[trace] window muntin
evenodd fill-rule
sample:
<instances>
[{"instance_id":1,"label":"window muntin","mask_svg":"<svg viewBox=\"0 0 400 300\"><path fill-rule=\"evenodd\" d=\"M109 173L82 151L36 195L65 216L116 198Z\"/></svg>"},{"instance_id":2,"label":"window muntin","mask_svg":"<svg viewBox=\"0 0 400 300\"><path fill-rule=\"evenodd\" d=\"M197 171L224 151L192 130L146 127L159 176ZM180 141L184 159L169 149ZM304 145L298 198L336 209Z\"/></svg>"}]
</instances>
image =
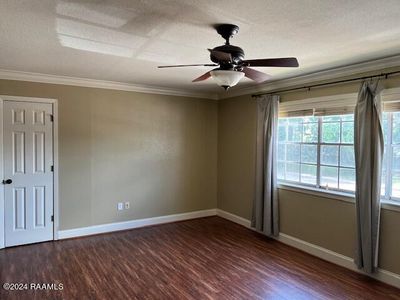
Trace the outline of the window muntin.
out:
<instances>
[{"instance_id":1,"label":"window muntin","mask_svg":"<svg viewBox=\"0 0 400 300\"><path fill-rule=\"evenodd\" d=\"M338 116L325 116L321 117L313 116L290 118L280 118L278 126L278 179L288 181L319 187L337 190L351 191L355 190L354 150L353 149L354 132L353 115L340 115Z\"/></svg>"},{"instance_id":2,"label":"window muntin","mask_svg":"<svg viewBox=\"0 0 400 300\"><path fill-rule=\"evenodd\" d=\"M278 129L278 180L316 187L318 188L348 192L355 192L354 126L354 117L350 114L345 115L295 117L279 118ZM385 112L383 115L382 124L384 135L385 150L382 168L382 178L381 193L383 199L400 201L400 112Z\"/></svg>"},{"instance_id":3,"label":"window muntin","mask_svg":"<svg viewBox=\"0 0 400 300\"><path fill-rule=\"evenodd\" d=\"M384 139L385 145L384 158L382 168L382 173L381 194L384 199L400 201L400 112L385 112L383 115L382 126L383 124Z\"/></svg>"},{"instance_id":4,"label":"window muntin","mask_svg":"<svg viewBox=\"0 0 400 300\"><path fill-rule=\"evenodd\" d=\"M278 128L278 178L294 182L301 182L307 184L316 184L317 172L317 153L318 131L318 119L315 117L296 117L294 118L280 118Z\"/></svg>"}]
</instances>

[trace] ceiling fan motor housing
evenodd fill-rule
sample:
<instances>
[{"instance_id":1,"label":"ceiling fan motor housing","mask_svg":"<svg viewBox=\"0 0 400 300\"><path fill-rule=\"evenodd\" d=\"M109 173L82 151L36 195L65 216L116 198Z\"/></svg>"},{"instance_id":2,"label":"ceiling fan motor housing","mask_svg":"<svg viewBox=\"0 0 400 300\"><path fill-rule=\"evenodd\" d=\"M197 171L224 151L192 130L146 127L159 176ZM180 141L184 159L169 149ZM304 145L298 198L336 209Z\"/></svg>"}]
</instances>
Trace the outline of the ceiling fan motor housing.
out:
<instances>
[{"instance_id":1,"label":"ceiling fan motor housing","mask_svg":"<svg viewBox=\"0 0 400 300\"><path fill-rule=\"evenodd\" d=\"M216 47L212 50L214 50L231 54L232 58L232 61L228 62L229 61L221 61L217 58L211 53L210 56L211 61L220 65L222 69L233 69L237 66L241 64L241 63L244 59L244 52L242 48L232 45L224 45Z\"/></svg>"}]
</instances>

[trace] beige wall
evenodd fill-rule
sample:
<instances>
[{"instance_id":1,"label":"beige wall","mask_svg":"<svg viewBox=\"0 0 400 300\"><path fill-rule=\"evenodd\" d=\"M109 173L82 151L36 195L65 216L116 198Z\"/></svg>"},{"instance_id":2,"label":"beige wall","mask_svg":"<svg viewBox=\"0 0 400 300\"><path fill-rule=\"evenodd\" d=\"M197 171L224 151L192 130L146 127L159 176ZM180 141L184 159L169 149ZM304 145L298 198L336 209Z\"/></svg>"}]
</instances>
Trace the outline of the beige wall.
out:
<instances>
[{"instance_id":1,"label":"beige wall","mask_svg":"<svg viewBox=\"0 0 400 300\"><path fill-rule=\"evenodd\" d=\"M60 208L61 214L61 229L65 229L212 208L219 208L250 220L254 187L255 121L256 106L254 101L249 95L219 101L88 88L46 84L0 80L0 94L7 95L57 98L59 102ZM282 232L347 256L353 256L355 231L354 216L354 205L346 202L280 189L280 224ZM383 210L382 221L380 262L382 268L400 274L400 212ZM304 92L289 93L282 96L282 101L287 101L340 93L357 92L358 83ZM131 210L116 212L116 202L131 201ZM400 86L400 78L385 81L386 88Z\"/></svg>"},{"instance_id":2,"label":"beige wall","mask_svg":"<svg viewBox=\"0 0 400 300\"><path fill-rule=\"evenodd\" d=\"M217 101L211 100L146 94L140 93L46 84L0 80L0 95L57 98L59 106L60 229L64 229L178 213L215 208L217 203ZM131 208L120 212L116 210L117 202L130 201Z\"/></svg>"},{"instance_id":3,"label":"beige wall","mask_svg":"<svg viewBox=\"0 0 400 300\"><path fill-rule=\"evenodd\" d=\"M255 102L249 95L219 101L218 138L218 208L232 213L247 219L251 218L252 203L254 192L254 178L255 156L256 107ZM280 190L280 226L282 232L347 256L353 257L355 246L355 211L354 204L292 191ZM400 274L400 212L384 210L382 214L380 264L381 268ZM344 93L358 92L359 83L326 88L322 88L305 92L296 92L283 94L281 100L286 101ZM396 87L400 86L400 77L383 82L386 88Z\"/></svg>"}]
</instances>

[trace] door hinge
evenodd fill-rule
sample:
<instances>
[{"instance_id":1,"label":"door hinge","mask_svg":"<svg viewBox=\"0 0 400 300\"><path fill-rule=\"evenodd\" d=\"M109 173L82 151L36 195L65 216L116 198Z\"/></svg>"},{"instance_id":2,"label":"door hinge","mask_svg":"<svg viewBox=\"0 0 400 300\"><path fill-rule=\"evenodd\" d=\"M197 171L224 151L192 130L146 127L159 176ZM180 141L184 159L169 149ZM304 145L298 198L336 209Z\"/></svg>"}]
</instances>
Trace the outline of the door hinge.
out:
<instances>
[{"instance_id":1,"label":"door hinge","mask_svg":"<svg viewBox=\"0 0 400 300\"><path fill-rule=\"evenodd\" d=\"M50 121L53 122L54 122L54 115L50 114Z\"/></svg>"},{"instance_id":2,"label":"door hinge","mask_svg":"<svg viewBox=\"0 0 400 300\"><path fill-rule=\"evenodd\" d=\"M54 172L54 168L53 164L50 168L50 171L53 172Z\"/></svg>"},{"instance_id":3,"label":"door hinge","mask_svg":"<svg viewBox=\"0 0 400 300\"><path fill-rule=\"evenodd\" d=\"M52 215L51 218L51 222L54 222L54 215Z\"/></svg>"}]
</instances>

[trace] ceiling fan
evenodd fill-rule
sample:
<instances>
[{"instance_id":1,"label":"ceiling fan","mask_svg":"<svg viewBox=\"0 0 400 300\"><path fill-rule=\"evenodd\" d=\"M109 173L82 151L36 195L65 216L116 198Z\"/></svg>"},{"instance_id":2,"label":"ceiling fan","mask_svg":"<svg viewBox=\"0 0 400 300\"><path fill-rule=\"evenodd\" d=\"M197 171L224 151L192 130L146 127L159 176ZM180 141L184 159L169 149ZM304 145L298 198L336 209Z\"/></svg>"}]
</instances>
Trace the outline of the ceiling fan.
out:
<instances>
[{"instance_id":1,"label":"ceiling fan","mask_svg":"<svg viewBox=\"0 0 400 300\"><path fill-rule=\"evenodd\" d=\"M158 68L187 67L196 66L217 67L195 79L191 82L197 82L205 80L211 77L215 80L217 84L226 90L235 85L244 77L250 78L258 83L263 82L271 78L271 76L249 67L298 67L299 65L297 59L293 57L281 58L254 59L248 60L244 60L244 52L242 48L230 44L229 40L239 31L239 27L232 24L220 24L215 26L216 31L226 40L225 45L219 46L212 49L208 49L210 52L210 58L213 63L209 64L170 65L166 66L158 66Z\"/></svg>"}]
</instances>

